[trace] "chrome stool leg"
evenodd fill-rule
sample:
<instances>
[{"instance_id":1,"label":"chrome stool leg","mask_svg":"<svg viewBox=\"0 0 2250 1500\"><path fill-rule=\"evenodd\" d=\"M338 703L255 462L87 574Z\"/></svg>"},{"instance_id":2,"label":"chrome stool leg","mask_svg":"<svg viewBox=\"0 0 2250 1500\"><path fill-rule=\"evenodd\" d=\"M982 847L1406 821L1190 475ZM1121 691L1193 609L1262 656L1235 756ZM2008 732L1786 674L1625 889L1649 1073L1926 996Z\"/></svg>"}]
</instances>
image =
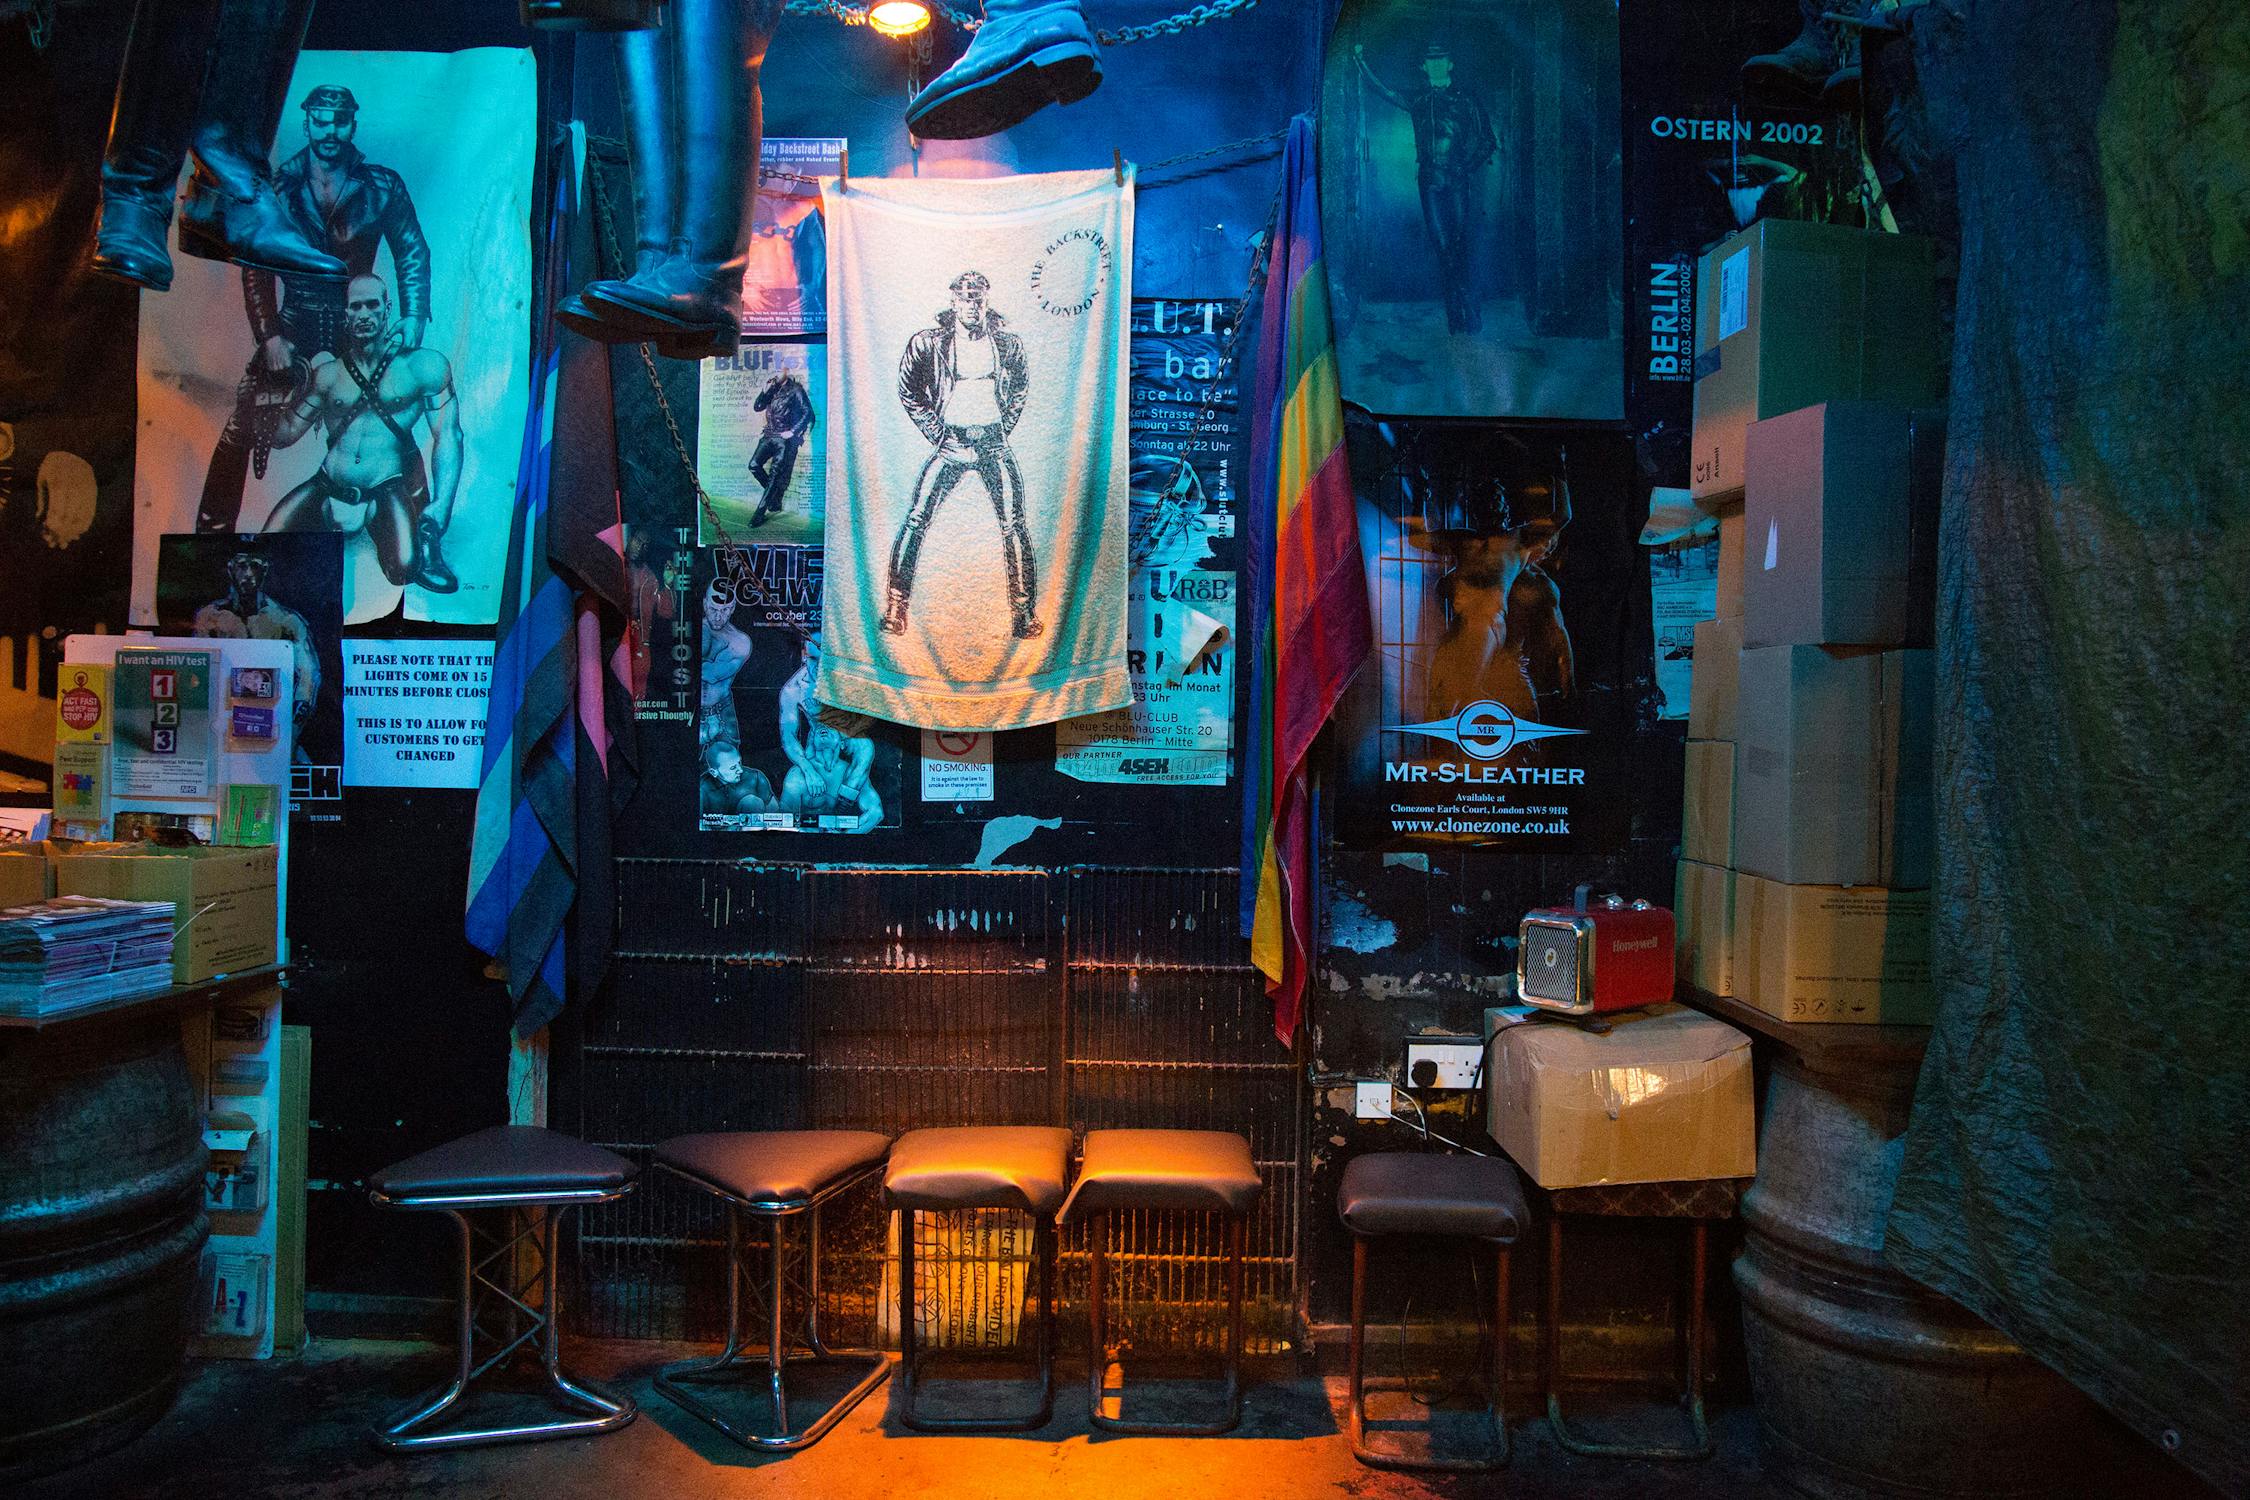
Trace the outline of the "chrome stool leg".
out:
<instances>
[{"instance_id":1,"label":"chrome stool leg","mask_svg":"<svg viewBox=\"0 0 2250 1500\"><path fill-rule=\"evenodd\" d=\"M1107 1367L1104 1290L1105 1244L1110 1215L1106 1210L1091 1214L1087 1229L1089 1252L1089 1418L1094 1427L1113 1432L1138 1435L1203 1436L1220 1435L1238 1427L1242 1408L1241 1364L1244 1341L1243 1318L1243 1258L1245 1223L1239 1215L1229 1215L1228 1241L1229 1334L1224 1366L1224 1415L1209 1423L1169 1423L1124 1420L1121 1396L1119 1418L1104 1414Z\"/></svg>"},{"instance_id":2,"label":"chrome stool leg","mask_svg":"<svg viewBox=\"0 0 2250 1500\"><path fill-rule=\"evenodd\" d=\"M1374 1450L1366 1443L1365 1395L1371 1384L1364 1379L1365 1301L1369 1245L1367 1237L1355 1234L1349 1342L1347 1429L1352 1452L1359 1461L1372 1467L1406 1471L1455 1472L1491 1472L1505 1467L1510 1458L1510 1441L1505 1414L1506 1356L1509 1330L1510 1246L1496 1245L1495 1327L1491 1401L1487 1411L1493 1434L1493 1451L1485 1457L1466 1459L1417 1458ZM1378 1391L1397 1388L1387 1384L1373 1387Z\"/></svg>"},{"instance_id":3,"label":"chrome stool leg","mask_svg":"<svg viewBox=\"0 0 2250 1500\"><path fill-rule=\"evenodd\" d=\"M900 1421L911 1430L935 1432L1003 1432L1036 1430L1048 1424L1053 1412L1054 1384L1056 1228L1046 1214L1034 1215L1034 1253L1038 1263L1039 1303L1037 1338L1038 1405L1030 1413L989 1417L932 1417L918 1412L916 1404L925 1371L926 1352L921 1346L916 1323L916 1307L914 1234L916 1210L901 1208L899 1239L901 1382Z\"/></svg>"},{"instance_id":4,"label":"chrome stool leg","mask_svg":"<svg viewBox=\"0 0 2250 1500\"><path fill-rule=\"evenodd\" d=\"M638 1412L631 1400L570 1377L561 1370L559 1346L559 1230L562 1217L574 1203L463 1200L442 1206L459 1226L462 1256L455 1373L448 1385L408 1414L377 1431L374 1441L388 1451L420 1451L578 1435L614 1430L629 1423ZM507 1362L516 1350L537 1339L541 1365L549 1396L590 1416L510 1426L432 1431L423 1430L458 1406L477 1379ZM475 1358L480 1283L527 1322L480 1363ZM541 1250L543 1305L534 1309L517 1293L529 1291L510 1274L506 1287L484 1274L482 1267L506 1260L526 1237ZM479 1259L471 1208L502 1208L511 1228L518 1210L537 1216L528 1227L492 1236L498 1246ZM437 1206L398 1198L396 1207Z\"/></svg>"},{"instance_id":5,"label":"chrome stool leg","mask_svg":"<svg viewBox=\"0 0 2250 1500\"><path fill-rule=\"evenodd\" d=\"M727 1213L727 1333L725 1346L715 1359L677 1362L660 1369L653 1382L669 1398L740 1445L760 1451L793 1452L814 1444L888 1376L890 1365L883 1353L865 1350L829 1350L818 1332L820 1208L816 1202L806 1211L809 1222L805 1290L807 1299L804 1349L789 1349L785 1326L785 1290L788 1264L786 1224L795 1211L756 1214L767 1220L771 1238L771 1278L767 1301L766 1353L761 1357L742 1357L741 1287L748 1274L742 1243L742 1218L756 1211L730 1201ZM790 1430L786 1373L791 1365L801 1368L841 1367L864 1370L855 1384L801 1431ZM773 1432L763 1435L729 1417L684 1386L735 1384L764 1370L773 1416Z\"/></svg>"}]
</instances>

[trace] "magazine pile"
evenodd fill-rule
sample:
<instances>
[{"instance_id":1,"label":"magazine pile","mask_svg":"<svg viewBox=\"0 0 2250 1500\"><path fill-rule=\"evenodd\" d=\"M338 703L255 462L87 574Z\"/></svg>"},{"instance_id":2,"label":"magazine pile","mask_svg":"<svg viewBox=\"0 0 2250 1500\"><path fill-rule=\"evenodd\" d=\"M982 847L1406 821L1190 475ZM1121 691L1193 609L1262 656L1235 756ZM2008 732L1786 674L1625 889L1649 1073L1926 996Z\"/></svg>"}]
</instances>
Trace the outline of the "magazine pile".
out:
<instances>
[{"instance_id":1,"label":"magazine pile","mask_svg":"<svg viewBox=\"0 0 2250 1500\"><path fill-rule=\"evenodd\" d=\"M171 987L174 904L81 896L66 896L0 910L0 1016L23 1018L50 1016L93 1005L157 993Z\"/></svg>"}]
</instances>

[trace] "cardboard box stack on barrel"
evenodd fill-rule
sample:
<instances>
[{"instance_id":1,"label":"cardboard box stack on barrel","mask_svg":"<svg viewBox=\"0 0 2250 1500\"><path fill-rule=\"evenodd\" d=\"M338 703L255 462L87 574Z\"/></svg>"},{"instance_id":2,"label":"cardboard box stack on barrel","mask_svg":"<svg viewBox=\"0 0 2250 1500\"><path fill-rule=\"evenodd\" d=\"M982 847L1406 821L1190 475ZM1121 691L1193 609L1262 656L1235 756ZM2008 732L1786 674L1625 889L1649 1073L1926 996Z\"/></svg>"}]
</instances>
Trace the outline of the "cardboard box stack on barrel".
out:
<instances>
[{"instance_id":1,"label":"cardboard box stack on barrel","mask_svg":"<svg viewBox=\"0 0 2250 1500\"><path fill-rule=\"evenodd\" d=\"M1682 846L1675 900L1683 981L1794 1022L1927 1023L1935 1001L1929 959L1935 535L1943 441L1928 247L1918 241L1833 226L1756 224L1705 255L1699 282L1694 498L1721 520L1717 615L1696 630Z\"/></svg>"}]
</instances>

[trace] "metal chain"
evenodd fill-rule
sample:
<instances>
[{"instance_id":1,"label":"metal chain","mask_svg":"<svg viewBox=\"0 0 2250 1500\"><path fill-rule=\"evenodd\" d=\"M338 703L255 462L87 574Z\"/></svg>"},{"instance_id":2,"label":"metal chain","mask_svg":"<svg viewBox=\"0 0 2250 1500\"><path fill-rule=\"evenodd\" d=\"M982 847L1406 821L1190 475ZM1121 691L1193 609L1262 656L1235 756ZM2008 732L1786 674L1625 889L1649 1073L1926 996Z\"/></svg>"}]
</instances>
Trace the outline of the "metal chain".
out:
<instances>
[{"instance_id":1,"label":"metal chain","mask_svg":"<svg viewBox=\"0 0 2250 1500\"><path fill-rule=\"evenodd\" d=\"M1285 126L1258 136L1240 139L1140 165L1138 170L1143 173L1161 170L1209 158L1232 154L1283 140L1289 131Z\"/></svg>"},{"instance_id":2,"label":"metal chain","mask_svg":"<svg viewBox=\"0 0 2250 1500\"><path fill-rule=\"evenodd\" d=\"M1255 5L1259 0L1212 0L1150 24L1113 31L1096 31L1097 39L1105 46L1125 45L1160 36L1173 35L1239 14Z\"/></svg>"},{"instance_id":3,"label":"metal chain","mask_svg":"<svg viewBox=\"0 0 2250 1500\"><path fill-rule=\"evenodd\" d=\"M1103 46L1118 46L1182 32L1231 17L1256 5L1259 0L1211 0L1155 22L1116 30L1096 30L1096 38ZM842 0L788 0L784 12L799 15L825 15L847 25L867 25L866 9L847 4ZM938 0L931 0L931 10L955 28L972 34L983 27L985 18L965 12Z\"/></svg>"}]
</instances>

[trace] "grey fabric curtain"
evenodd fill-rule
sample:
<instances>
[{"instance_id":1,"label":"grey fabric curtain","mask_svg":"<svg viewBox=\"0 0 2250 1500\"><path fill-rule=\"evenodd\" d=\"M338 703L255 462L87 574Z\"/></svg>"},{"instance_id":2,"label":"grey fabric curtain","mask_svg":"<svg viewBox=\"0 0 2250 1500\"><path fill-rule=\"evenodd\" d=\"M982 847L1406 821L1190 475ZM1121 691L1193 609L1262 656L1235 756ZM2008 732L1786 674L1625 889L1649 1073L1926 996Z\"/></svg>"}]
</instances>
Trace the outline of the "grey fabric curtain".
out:
<instances>
[{"instance_id":1,"label":"grey fabric curtain","mask_svg":"<svg viewBox=\"0 0 2250 1500\"><path fill-rule=\"evenodd\" d=\"M2228 1493L2250 1493L2250 754L2250 9L2237 0L1937 0L1918 16L1914 47L1932 124L1958 173L1962 252L1941 555L1938 963L1942 996L1888 1229L1887 1256L1906 1273L1963 1302Z\"/></svg>"}]
</instances>

